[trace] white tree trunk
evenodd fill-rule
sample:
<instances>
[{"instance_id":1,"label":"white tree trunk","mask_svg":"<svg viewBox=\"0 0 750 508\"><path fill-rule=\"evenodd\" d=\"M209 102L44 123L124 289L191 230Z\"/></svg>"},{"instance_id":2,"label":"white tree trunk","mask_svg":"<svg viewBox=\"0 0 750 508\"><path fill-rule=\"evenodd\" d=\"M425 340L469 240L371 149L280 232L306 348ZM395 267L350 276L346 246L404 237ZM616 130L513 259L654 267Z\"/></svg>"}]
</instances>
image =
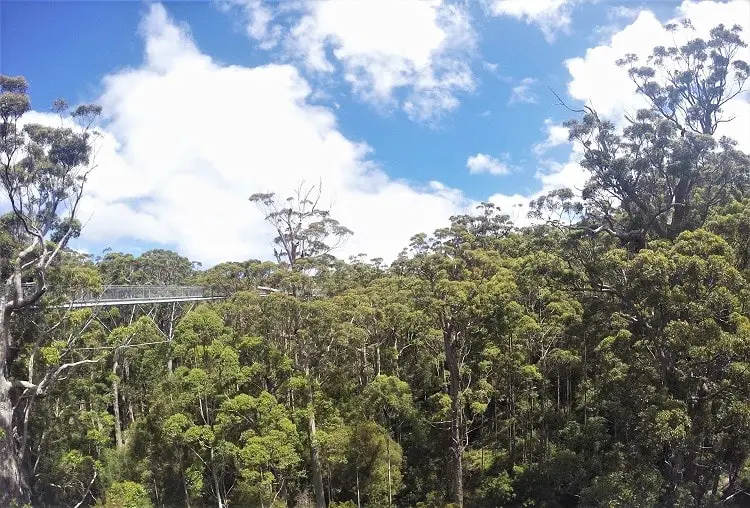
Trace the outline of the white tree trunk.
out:
<instances>
[{"instance_id":1,"label":"white tree trunk","mask_svg":"<svg viewBox=\"0 0 750 508\"><path fill-rule=\"evenodd\" d=\"M3 296L0 300L0 345L0 506L10 506L13 501L21 505L28 502L28 491L26 482L19 459L14 439L13 408L11 397L12 383L6 376L6 364L10 339L10 330L9 325L10 311L6 309L6 301Z\"/></svg>"}]
</instances>

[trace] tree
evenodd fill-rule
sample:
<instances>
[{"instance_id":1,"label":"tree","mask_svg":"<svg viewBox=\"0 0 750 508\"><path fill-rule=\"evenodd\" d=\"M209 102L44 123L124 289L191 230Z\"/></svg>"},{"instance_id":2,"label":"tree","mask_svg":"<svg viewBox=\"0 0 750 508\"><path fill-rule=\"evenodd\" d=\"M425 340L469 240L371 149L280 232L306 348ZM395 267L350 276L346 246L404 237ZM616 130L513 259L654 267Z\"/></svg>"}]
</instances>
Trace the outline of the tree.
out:
<instances>
[{"instance_id":1,"label":"tree","mask_svg":"<svg viewBox=\"0 0 750 508\"><path fill-rule=\"evenodd\" d=\"M415 235L407 249L390 266L362 254L343 261L331 255L349 234L320 203L321 187L301 187L286 201L264 193L252 197L275 232L276 262L230 261L202 271L179 253L158 249L135 255L109 252L95 260L66 246L80 231L74 216L90 162L90 118L99 112L93 106L64 116L62 127L22 126L28 103L23 80L2 77L2 180L9 212L0 216L0 277L4 282L0 389L0 505L69 506L332 506L414 506L420 508L471 506L647 506L700 508L749 505L750 481L750 160L731 140L714 138L727 117L728 101L746 87L740 29L717 27L708 38L656 50L644 68L629 56L624 62L649 107L628 116L622 129L585 107L569 127L591 176L581 195L561 188L533 201L534 225L517 229L499 208L487 202L432 233ZM167 308L66 308L65 303L104 284L185 284L203 284L229 296L178 312ZM260 295L257 285L279 289Z\"/></svg>"},{"instance_id":2,"label":"tree","mask_svg":"<svg viewBox=\"0 0 750 508\"><path fill-rule=\"evenodd\" d=\"M298 272L302 266L301 261L312 262L303 266L313 268L327 256L331 250L341 245L352 232L330 216L331 211L321 208L322 186L304 188L301 184L292 196L288 197L285 205L278 202L273 193L251 195L249 199L256 204L265 215L265 219L276 231L274 254L280 264L283 258L292 273ZM316 436L315 403L315 374L313 366L313 352L316 348L317 337L308 335L299 343L306 344L301 349L301 354L297 355L299 367L304 373L307 380L308 402L308 429L310 441L311 467L317 508L325 507L325 498L319 452L319 447ZM296 297L300 289L300 279L293 275L290 285L292 295ZM293 334L299 336L305 325L296 317Z\"/></svg>"},{"instance_id":3,"label":"tree","mask_svg":"<svg viewBox=\"0 0 750 508\"><path fill-rule=\"evenodd\" d=\"M194 268L201 265L197 262L191 262L188 258L181 256L175 252L162 249L154 249L142 253L136 260L137 271L134 275L134 282L138 284L161 285L176 285L185 284L193 274Z\"/></svg>"},{"instance_id":4,"label":"tree","mask_svg":"<svg viewBox=\"0 0 750 508\"><path fill-rule=\"evenodd\" d=\"M722 116L723 108L730 100L745 92L749 68L746 62L737 58L739 49L746 46L740 37L742 28L735 26L729 30L720 25L713 29L708 40L696 38L681 46L655 48L646 66L636 66L638 59L632 54L617 62L627 68L639 91L651 107L639 111L633 116L626 116L627 124L620 134L612 122L601 119L594 109L587 106L582 109L583 119L565 122L570 132L570 140L579 143L583 150L582 166L592 174L581 195L586 211L581 229L589 234L608 233L635 251L645 247L648 238L676 238L682 231L702 227L713 208L746 196L750 187L750 178L747 173L748 156L736 149L736 143L726 138L716 140L712 136L720 124L732 120ZM667 30L676 31L677 25L667 25ZM685 22L685 31L691 28L690 22Z\"/></svg>"},{"instance_id":5,"label":"tree","mask_svg":"<svg viewBox=\"0 0 750 508\"><path fill-rule=\"evenodd\" d=\"M449 408L449 415L450 485L449 490L450 500L459 507L464 505L464 454L475 417L485 411L488 398L482 373L478 368L478 361L487 337L477 333L485 316L498 310L491 305L503 300L502 293L511 294L515 291L508 271L499 266L496 252L483 249L493 245L512 230L507 218L493 207L482 205L479 217L461 216L451 218L451 226L437 231L432 239L419 234L412 239L413 258L407 262L408 270L420 280L415 297L419 306L431 319L433 328L440 339L438 348L444 360L447 373L445 383Z\"/></svg>"},{"instance_id":6,"label":"tree","mask_svg":"<svg viewBox=\"0 0 750 508\"><path fill-rule=\"evenodd\" d=\"M647 60L647 65L637 67L638 57L632 53L617 62L620 66L626 67L639 92L646 98L654 110L677 127L684 136L687 130L697 134L714 135L719 124L732 120L723 116L723 107L730 101L746 91L745 85L750 75L750 67L746 61L737 58L739 51L748 45L741 39L742 27L734 24L729 30L722 23L711 30L709 39L694 38L681 45L675 43L672 47L657 46ZM665 24L665 30L677 35L680 27L676 23ZM694 30L691 21L685 18L682 23L683 30Z\"/></svg>"},{"instance_id":7,"label":"tree","mask_svg":"<svg viewBox=\"0 0 750 508\"><path fill-rule=\"evenodd\" d=\"M136 258L131 254L126 254L118 252L105 251L104 255L99 259L97 264L104 283L114 285L121 285L136 284L135 274L137 270L137 265Z\"/></svg>"},{"instance_id":8,"label":"tree","mask_svg":"<svg viewBox=\"0 0 750 508\"><path fill-rule=\"evenodd\" d=\"M385 425L388 432L386 439L386 455L388 467L388 507L393 506L393 495L392 462L390 446L390 427L398 420L402 420L410 417L413 410L411 392L408 384L397 378L390 376L379 375L363 390L363 407L375 421Z\"/></svg>"},{"instance_id":9,"label":"tree","mask_svg":"<svg viewBox=\"0 0 750 508\"><path fill-rule=\"evenodd\" d=\"M186 457L177 483L186 484L186 498L183 502L190 503L190 496L199 497L211 493L205 499L211 499L220 508L227 506L229 495L237 479L237 471L233 462L232 451L224 442L220 429L219 417L223 400L236 394L242 381L243 370L239 363L239 356L230 331L224 327L221 317L211 308L202 307L182 318L175 335L174 352L177 366L173 375L166 379L162 387L167 393L158 403L160 430L160 435Z\"/></svg>"},{"instance_id":10,"label":"tree","mask_svg":"<svg viewBox=\"0 0 750 508\"><path fill-rule=\"evenodd\" d=\"M302 183L290 197L286 198L285 203L279 202L273 193L255 193L249 198L251 202L255 203L264 215L265 220L273 227L277 235L273 240L279 249L274 249L274 254L279 263L283 259L293 271L297 268L299 260L321 258L342 245L345 240L352 232L330 216L330 211L321 207L322 185L305 188Z\"/></svg>"},{"instance_id":11,"label":"tree","mask_svg":"<svg viewBox=\"0 0 750 508\"><path fill-rule=\"evenodd\" d=\"M71 239L80 235L81 226L76 217L88 175L93 168L91 164L93 134L89 128L102 109L94 105L81 105L69 113L65 101L56 101L55 109L63 119L63 127L50 127L30 123L19 129L19 121L30 108L26 79L20 77L0 76L0 179L3 191L9 202L19 236L14 239L18 247L9 256L12 261L0 300L0 504L6 505L13 501L21 502L29 500L28 483L20 458L23 454L17 433L18 426L16 406L23 397L43 395L62 372L81 362L68 362L54 367L37 383L17 378L13 365L22 346L11 335L13 315L38 303L48 290L47 277L52 265ZM66 126L72 124L71 120L78 122L78 128Z\"/></svg>"}]
</instances>

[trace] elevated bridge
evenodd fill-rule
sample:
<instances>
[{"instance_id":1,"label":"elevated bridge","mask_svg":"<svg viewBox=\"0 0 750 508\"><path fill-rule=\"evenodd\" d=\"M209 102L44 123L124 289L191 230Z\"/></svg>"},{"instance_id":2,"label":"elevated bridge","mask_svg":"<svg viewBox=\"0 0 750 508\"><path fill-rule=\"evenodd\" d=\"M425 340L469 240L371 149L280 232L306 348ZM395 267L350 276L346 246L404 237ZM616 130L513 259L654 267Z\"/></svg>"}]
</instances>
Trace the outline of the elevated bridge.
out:
<instances>
[{"instance_id":1,"label":"elevated bridge","mask_svg":"<svg viewBox=\"0 0 750 508\"><path fill-rule=\"evenodd\" d=\"M72 308L119 306L167 303L190 302L208 301L227 298L227 294L217 292L209 288L198 286L154 285L106 285L101 292L78 295L72 301L60 307ZM278 291L272 288L259 286L256 291L263 296ZM24 294L34 292L34 284L24 284Z\"/></svg>"}]
</instances>

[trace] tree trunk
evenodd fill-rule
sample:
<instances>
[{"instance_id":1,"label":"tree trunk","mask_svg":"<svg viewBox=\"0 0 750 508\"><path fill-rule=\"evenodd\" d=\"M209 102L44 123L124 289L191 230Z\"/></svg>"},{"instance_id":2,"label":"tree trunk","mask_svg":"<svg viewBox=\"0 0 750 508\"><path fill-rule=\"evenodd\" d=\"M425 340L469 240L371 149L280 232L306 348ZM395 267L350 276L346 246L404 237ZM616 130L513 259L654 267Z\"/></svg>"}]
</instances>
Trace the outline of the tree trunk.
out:
<instances>
[{"instance_id":1,"label":"tree trunk","mask_svg":"<svg viewBox=\"0 0 750 508\"><path fill-rule=\"evenodd\" d=\"M359 477L359 468L357 465L356 472L356 480L357 500L357 508L361 508L360 490Z\"/></svg>"},{"instance_id":2,"label":"tree trunk","mask_svg":"<svg viewBox=\"0 0 750 508\"><path fill-rule=\"evenodd\" d=\"M185 508L192 508L190 494L186 475L185 474L185 468L183 464L185 460L186 451L183 451L183 456L180 460L180 468L182 479L183 490L185 498Z\"/></svg>"},{"instance_id":3,"label":"tree trunk","mask_svg":"<svg viewBox=\"0 0 750 508\"><path fill-rule=\"evenodd\" d=\"M361 382L360 383L363 387L367 385L369 381L368 371L367 348L367 344L366 341L362 349L363 368L361 374L360 372L360 376Z\"/></svg>"},{"instance_id":4,"label":"tree trunk","mask_svg":"<svg viewBox=\"0 0 750 508\"><path fill-rule=\"evenodd\" d=\"M688 204L690 192L692 185L690 176L684 176L679 180L674 192L674 203L679 203L679 206L675 206L672 212L672 220L668 227L668 233L670 238L675 239L685 228L685 222L688 216L689 209Z\"/></svg>"},{"instance_id":5,"label":"tree trunk","mask_svg":"<svg viewBox=\"0 0 750 508\"><path fill-rule=\"evenodd\" d=\"M216 491L217 507L220 508L225 508L225 504L222 496L221 487L218 477L214 471L213 477L214 475L214 487Z\"/></svg>"},{"instance_id":6,"label":"tree trunk","mask_svg":"<svg viewBox=\"0 0 750 508\"><path fill-rule=\"evenodd\" d=\"M216 469L214 449L212 446L210 449L211 471L217 503L217 508L226 508L226 505L223 494L222 482L220 477Z\"/></svg>"},{"instance_id":7,"label":"tree trunk","mask_svg":"<svg viewBox=\"0 0 750 508\"><path fill-rule=\"evenodd\" d=\"M332 473L330 468L329 466L328 475L328 502L329 504L333 503L332 482Z\"/></svg>"},{"instance_id":8,"label":"tree trunk","mask_svg":"<svg viewBox=\"0 0 750 508\"><path fill-rule=\"evenodd\" d=\"M6 308L6 299L1 296L0 301L0 349L0 506L9 506L14 502L20 506L29 502L29 493L14 441L13 420L13 404L11 398L12 385L10 379L6 378L8 357L8 351L10 344L10 310Z\"/></svg>"},{"instance_id":9,"label":"tree trunk","mask_svg":"<svg viewBox=\"0 0 750 508\"><path fill-rule=\"evenodd\" d=\"M377 371L376 375L379 376L381 375L381 363L380 346L380 342L376 343L376 361Z\"/></svg>"},{"instance_id":10,"label":"tree trunk","mask_svg":"<svg viewBox=\"0 0 750 508\"><path fill-rule=\"evenodd\" d=\"M132 402L132 400L128 399L128 410L130 422L130 425L134 424L135 420L134 412Z\"/></svg>"},{"instance_id":11,"label":"tree trunk","mask_svg":"<svg viewBox=\"0 0 750 508\"><path fill-rule=\"evenodd\" d=\"M392 478L391 467L390 444L390 439L389 435L386 435L387 460L388 464L388 504L389 508L392 506Z\"/></svg>"},{"instance_id":12,"label":"tree trunk","mask_svg":"<svg viewBox=\"0 0 750 508\"><path fill-rule=\"evenodd\" d=\"M174 327L175 317L176 303L173 303L169 322L168 335L168 340L171 348L172 343L174 335ZM173 363L172 352L170 348L169 357L167 363L167 369L170 374L173 373Z\"/></svg>"},{"instance_id":13,"label":"tree trunk","mask_svg":"<svg viewBox=\"0 0 750 508\"><path fill-rule=\"evenodd\" d=\"M458 508L463 507L463 487L462 454L463 450L462 411L460 400L460 377L459 360L455 349L454 334L450 331L444 331L444 342L445 354L450 376L449 385L449 395L451 399L451 441L450 445L451 457L451 472L452 476L451 487L451 498Z\"/></svg>"},{"instance_id":14,"label":"tree trunk","mask_svg":"<svg viewBox=\"0 0 750 508\"><path fill-rule=\"evenodd\" d=\"M398 346L398 339L397 335L394 341L394 347L393 345L394 353L394 370L396 377L400 378L399 359L400 356Z\"/></svg>"},{"instance_id":15,"label":"tree trunk","mask_svg":"<svg viewBox=\"0 0 750 508\"><path fill-rule=\"evenodd\" d=\"M123 448L122 428L122 424L119 401L119 384L117 378L118 364L117 355L115 352L115 357L113 365L113 371L114 377L112 382L113 398L113 406L115 430L116 444L118 449Z\"/></svg>"},{"instance_id":16,"label":"tree trunk","mask_svg":"<svg viewBox=\"0 0 750 508\"><path fill-rule=\"evenodd\" d=\"M315 499L315 504L316 508L326 508L324 487L319 455L319 447L316 435L316 427L314 405L313 390L311 386L309 391L310 397L310 403L308 408L310 449L312 476Z\"/></svg>"},{"instance_id":17,"label":"tree trunk","mask_svg":"<svg viewBox=\"0 0 750 508\"><path fill-rule=\"evenodd\" d=\"M14 442L12 420L13 412L12 403L10 397L11 384L2 371L0 375L0 506L9 506L15 501L20 506L28 502L28 491L21 464L19 464Z\"/></svg>"}]
</instances>

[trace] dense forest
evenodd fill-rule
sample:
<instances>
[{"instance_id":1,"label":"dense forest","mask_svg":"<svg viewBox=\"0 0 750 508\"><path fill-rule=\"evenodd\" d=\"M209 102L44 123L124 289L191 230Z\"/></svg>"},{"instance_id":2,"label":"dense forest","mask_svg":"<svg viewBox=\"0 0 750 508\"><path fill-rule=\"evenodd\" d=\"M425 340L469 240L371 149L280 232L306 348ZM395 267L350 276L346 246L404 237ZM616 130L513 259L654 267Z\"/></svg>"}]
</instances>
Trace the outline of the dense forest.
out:
<instances>
[{"instance_id":1,"label":"dense forest","mask_svg":"<svg viewBox=\"0 0 750 508\"><path fill-rule=\"evenodd\" d=\"M295 191L250 196L247 213L261 213L276 231L274 261L230 261L206 269L167 249L137 255L108 251L97 257L79 253L68 244L86 231L77 217L97 136L98 105L53 104L63 120L56 128L23 122L31 107L24 77L0 78L0 177L4 193L0 235L0 326L0 506L202 507L513 506L697 507L750 505L750 159L733 140L717 136L728 100L742 100L750 67L736 56L745 45L739 27L716 26L708 38L673 47L657 47L646 62L629 55L621 60L648 106L617 123L601 118L593 107L570 107L569 133L590 176L584 189L560 189L531 202L532 226L515 226L504 212L488 202L431 234L418 234L392 264L361 256L344 261L334 256L349 234L344 210L337 216L320 205L320 188L302 185ZM226 297L205 303L74 308L68 303L110 284L198 285Z\"/></svg>"}]
</instances>

